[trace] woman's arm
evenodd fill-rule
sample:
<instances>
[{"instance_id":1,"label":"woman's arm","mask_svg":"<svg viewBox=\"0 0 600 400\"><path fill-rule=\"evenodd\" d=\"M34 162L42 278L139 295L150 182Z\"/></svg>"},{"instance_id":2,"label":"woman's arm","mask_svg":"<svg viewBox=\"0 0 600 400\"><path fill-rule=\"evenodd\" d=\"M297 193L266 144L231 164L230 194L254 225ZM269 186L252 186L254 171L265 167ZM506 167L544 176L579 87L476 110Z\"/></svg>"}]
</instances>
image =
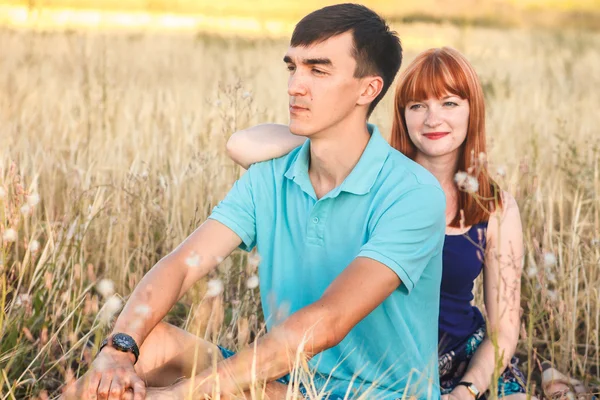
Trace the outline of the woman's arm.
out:
<instances>
[{"instance_id":1,"label":"woman's arm","mask_svg":"<svg viewBox=\"0 0 600 400\"><path fill-rule=\"evenodd\" d=\"M306 138L301 136L297 136L291 133L287 125L273 124L262 124L253 127L235 132L228 141L226 147L228 155L234 162L247 169L251 164L279 157L284 155L305 142Z\"/></svg>"},{"instance_id":2,"label":"woman's arm","mask_svg":"<svg viewBox=\"0 0 600 400\"><path fill-rule=\"evenodd\" d=\"M514 198L510 194L503 192L503 208L493 213L489 219L487 234L487 245L484 270L484 300L488 319L486 336L474 355L462 380L474 383L482 393L490 387L495 367L499 364L499 375L503 372L514 354L518 341L520 325L520 295L522 264L524 251L522 228L518 206ZM464 386L460 386L455 390L460 391L467 390ZM497 346L497 357L494 340Z\"/></svg>"}]
</instances>

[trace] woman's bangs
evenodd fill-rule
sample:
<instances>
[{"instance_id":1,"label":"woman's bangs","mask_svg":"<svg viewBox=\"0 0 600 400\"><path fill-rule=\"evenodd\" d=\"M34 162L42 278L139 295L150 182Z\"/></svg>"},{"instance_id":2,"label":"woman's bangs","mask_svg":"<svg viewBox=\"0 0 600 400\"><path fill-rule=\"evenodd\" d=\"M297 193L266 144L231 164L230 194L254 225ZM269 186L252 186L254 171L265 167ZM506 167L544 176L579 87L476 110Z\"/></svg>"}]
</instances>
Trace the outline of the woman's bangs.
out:
<instances>
[{"instance_id":1,"label":"woman's bangs","mask_svg":"<svg viewBox=\"0 0 600 400\"><path fill-rule=\"evenodd\" d=\"M404 105L411 101L423 101L429 98L433 98L440 99L448 95L455 95L463 98L467 98L466 85L461 85L449 67L438 58L431 55L409 73L405 78L405 83L401 95L401 100Z\"/></svg>"}]
</instances>

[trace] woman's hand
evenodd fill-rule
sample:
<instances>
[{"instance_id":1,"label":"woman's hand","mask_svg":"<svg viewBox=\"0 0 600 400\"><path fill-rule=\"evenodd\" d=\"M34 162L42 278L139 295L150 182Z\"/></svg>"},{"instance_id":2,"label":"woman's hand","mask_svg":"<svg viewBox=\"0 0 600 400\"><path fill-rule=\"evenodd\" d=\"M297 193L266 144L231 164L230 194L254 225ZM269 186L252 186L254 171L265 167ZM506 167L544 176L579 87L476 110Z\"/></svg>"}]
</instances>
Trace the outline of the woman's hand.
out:
<instances>
[{"instance_id":1,"label":"woman's hand","mask_svg":"<svg viewBox=\"0 0 600 400\"><path fill-rule=\"evenodd\" d=\"M147 388L145 400L181 400L185 398L179 391L177 387L171 386L170 387L158 388Z\"/></svg>"}]
</instances>

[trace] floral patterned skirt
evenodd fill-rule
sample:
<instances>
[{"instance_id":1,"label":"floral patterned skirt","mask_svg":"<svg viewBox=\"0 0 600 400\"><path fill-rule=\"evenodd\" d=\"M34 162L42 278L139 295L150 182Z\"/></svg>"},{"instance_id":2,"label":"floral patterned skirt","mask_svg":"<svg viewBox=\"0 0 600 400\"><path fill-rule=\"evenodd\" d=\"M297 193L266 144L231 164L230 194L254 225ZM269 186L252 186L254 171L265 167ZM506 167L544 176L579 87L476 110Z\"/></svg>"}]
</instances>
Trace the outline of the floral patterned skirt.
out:
<instances>
[{"instance_id":1,"label":"floral patterned skirt","mask_svg":"<svg viewBox=\"0 0 600 400\"><path fill-rule=\"evenodd\" d=\"M466 371L470 361L479 346L485 338L486 329L484 324L479 328L459 346L453 350L444 354L439 357L439 366L441 393L446 394L450 393L461 380ZM526 393L526 379L523 373L519 370L518 365L519 361L517 357L513 357L505 370L500 376L498 382L498 398L518 393ZM483 394L479 399L487 399L489 391Z\"/></svg>"}]
</instances>

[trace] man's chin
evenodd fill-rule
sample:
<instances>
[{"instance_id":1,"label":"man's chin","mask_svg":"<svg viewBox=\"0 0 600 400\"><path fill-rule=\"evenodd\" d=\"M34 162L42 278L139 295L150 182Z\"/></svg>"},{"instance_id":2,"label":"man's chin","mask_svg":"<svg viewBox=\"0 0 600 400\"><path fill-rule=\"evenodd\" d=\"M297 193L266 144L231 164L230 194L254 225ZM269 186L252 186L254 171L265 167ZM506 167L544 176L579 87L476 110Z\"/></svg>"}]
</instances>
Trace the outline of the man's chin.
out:
<instances>
[{"instance_id":1,"label":"man's chin","mask_svg":"<svg viewBox=\"0 0 600 400\"><path fill-rule=\"evenodd\" d=\"M296 121L291 120L288 127L289 127L290 132L295 135L300 136L308 137L315 133L313 129L311 129L307 126L302 126L304 125L294 122Z\"/></svg>"}]
</instances>

